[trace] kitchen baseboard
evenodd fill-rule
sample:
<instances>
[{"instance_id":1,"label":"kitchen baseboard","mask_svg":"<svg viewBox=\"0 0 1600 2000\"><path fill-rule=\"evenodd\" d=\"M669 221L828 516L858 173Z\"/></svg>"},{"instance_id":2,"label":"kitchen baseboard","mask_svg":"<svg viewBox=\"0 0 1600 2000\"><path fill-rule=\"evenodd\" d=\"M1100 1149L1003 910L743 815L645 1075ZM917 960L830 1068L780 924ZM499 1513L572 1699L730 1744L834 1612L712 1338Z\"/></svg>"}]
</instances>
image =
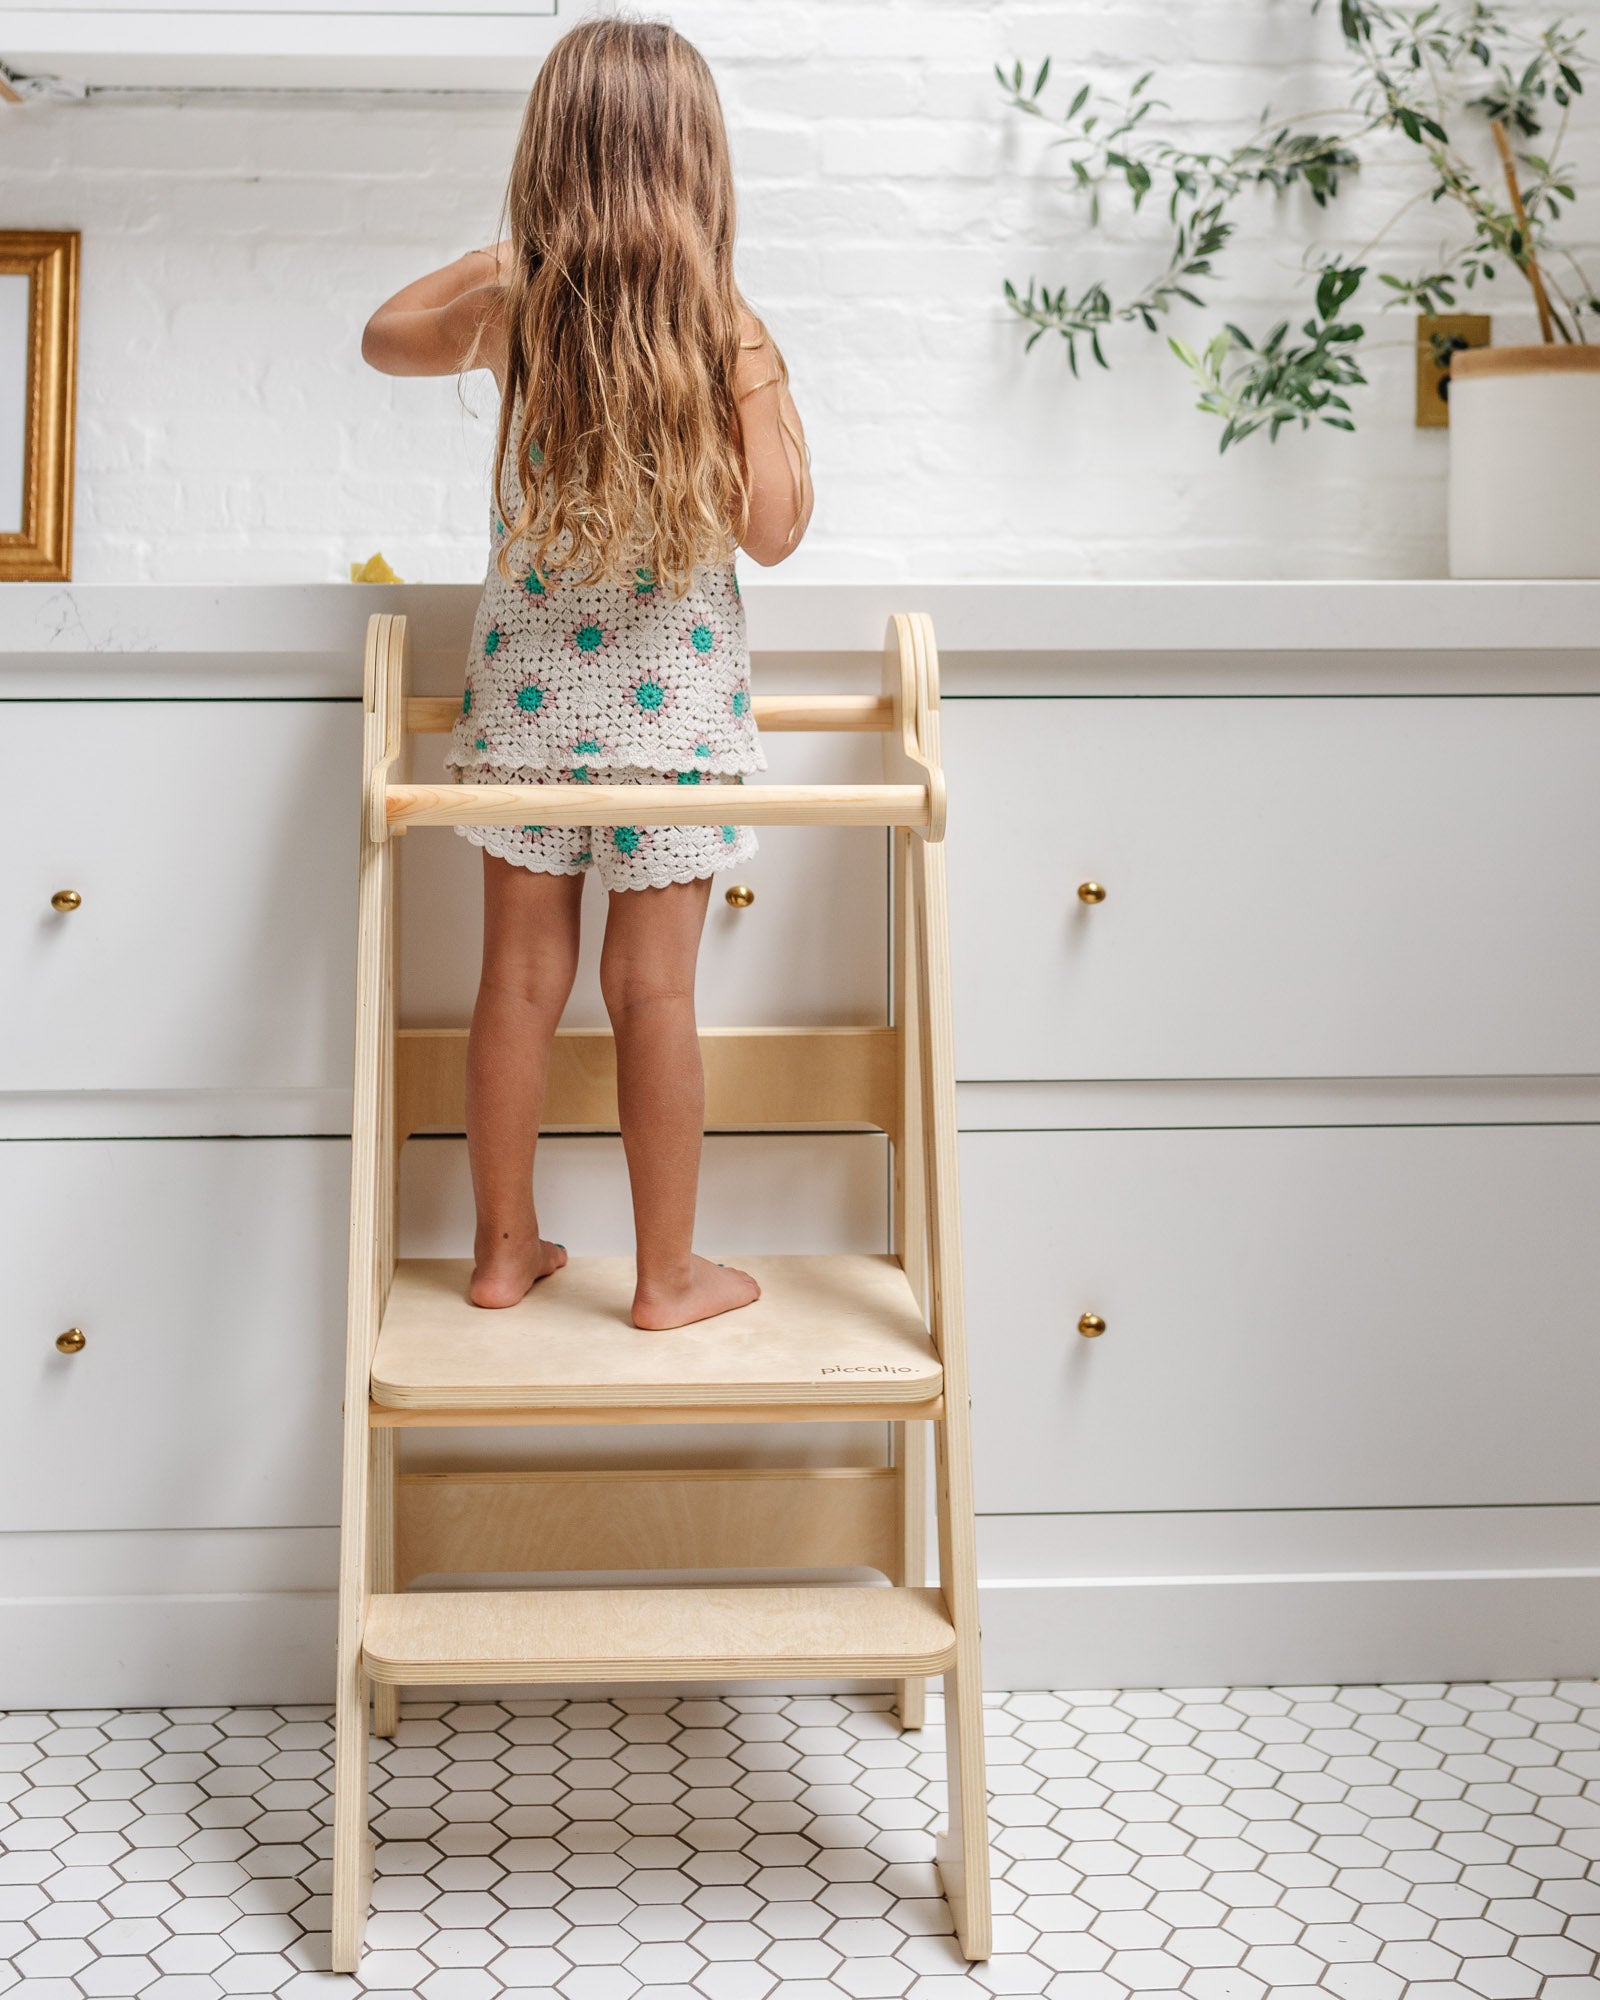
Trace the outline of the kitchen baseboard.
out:
<instances>
[{"instance_id":1,"label":"kitchen baseboard","mask_svg":"<svg viewBox=\"0 0 1600 2000\"><path fill-rule=\"evenodd\" d=\"M1600 1670L1600 1570L1036 1579L981 1586L985 1683L991 1690L1145 1686L1309 1685L1583 1678ZM163 1707L326 1702L333 1688L334 1596L326 1590L0 1599L0 1708Z\"/></svg>"}]
</instances>

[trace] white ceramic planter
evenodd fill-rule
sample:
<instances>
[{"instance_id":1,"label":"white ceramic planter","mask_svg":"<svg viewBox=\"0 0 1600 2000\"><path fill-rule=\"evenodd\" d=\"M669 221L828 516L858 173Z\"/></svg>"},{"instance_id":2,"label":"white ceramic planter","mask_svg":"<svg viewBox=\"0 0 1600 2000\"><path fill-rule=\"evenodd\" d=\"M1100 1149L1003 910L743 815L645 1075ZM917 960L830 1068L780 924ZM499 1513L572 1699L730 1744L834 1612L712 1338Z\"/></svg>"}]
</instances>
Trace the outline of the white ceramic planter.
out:
<instances>
[{"instance_id":1,"label":"white ceramic planter","mask_svg":"<svg viewBox=\"0 0 1600 2000\"><path fill-rule=\"evenodd\" d=\"M1600 346L1547 345L1464 350L1453 357L1450 388L1449 549L1451 575L1458 578L1600 578Z\"/></svg>"}]
</instances>

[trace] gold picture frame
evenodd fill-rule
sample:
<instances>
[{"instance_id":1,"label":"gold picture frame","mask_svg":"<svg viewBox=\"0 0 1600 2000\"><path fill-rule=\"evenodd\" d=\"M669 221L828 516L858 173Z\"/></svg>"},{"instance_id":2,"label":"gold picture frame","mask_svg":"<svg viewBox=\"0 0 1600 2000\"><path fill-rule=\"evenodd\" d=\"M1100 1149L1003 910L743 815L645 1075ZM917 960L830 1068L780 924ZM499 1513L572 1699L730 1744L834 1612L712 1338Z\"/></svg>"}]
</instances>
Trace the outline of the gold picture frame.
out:
<instances>
[{"instance_id":1,"label":"gold picture frame","mask_svg":"<svg viewBox=\"0 0 1600 2000\"><path fill-rule=\"evenodd\" d=\"M7 490L0 493L0 581L67 581L71 573L77 314L80 235L76 231L0 231L0 449L0 474ZM25 296L4 280L26 279ZM13 475L20 475L20 497L12 486Z\"/></svg>"}]
</instances>

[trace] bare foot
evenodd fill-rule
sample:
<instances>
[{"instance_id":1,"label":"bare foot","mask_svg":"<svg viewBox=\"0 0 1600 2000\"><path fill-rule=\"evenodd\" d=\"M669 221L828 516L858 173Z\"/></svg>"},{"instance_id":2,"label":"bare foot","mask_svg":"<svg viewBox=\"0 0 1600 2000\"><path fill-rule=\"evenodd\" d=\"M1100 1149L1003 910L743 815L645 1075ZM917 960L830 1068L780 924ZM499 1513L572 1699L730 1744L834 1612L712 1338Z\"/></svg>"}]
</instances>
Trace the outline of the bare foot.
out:
<instances>
[{"instance_id":1,"label":"bare foot","mask_svg":"<svg viewBox=\"0 0 1600 2000\"><path fill-rule=\"evenodd\" d=\"M536 1282L568 1263L566 1248L558 1243L536 1238L530 1245L497 1244L487 1255L478 1254L469 1288L470 1303L483 1308L507 1308L519 1302Z\"/></svg>"},{"instance_id":2,"label":"bare foot","mask_svg":"<svg viewBox=\"0 0 1600 2000\"><path fill-rule=\"evenodd\" d=\"M638 1286L632 1309L633 1325L642 1330L660 1331L674 1329L750 1305L760 1297L760 1286L747 1272L694 1255L689 1280L679 1287Z\"/></svg>"}]
</instances>

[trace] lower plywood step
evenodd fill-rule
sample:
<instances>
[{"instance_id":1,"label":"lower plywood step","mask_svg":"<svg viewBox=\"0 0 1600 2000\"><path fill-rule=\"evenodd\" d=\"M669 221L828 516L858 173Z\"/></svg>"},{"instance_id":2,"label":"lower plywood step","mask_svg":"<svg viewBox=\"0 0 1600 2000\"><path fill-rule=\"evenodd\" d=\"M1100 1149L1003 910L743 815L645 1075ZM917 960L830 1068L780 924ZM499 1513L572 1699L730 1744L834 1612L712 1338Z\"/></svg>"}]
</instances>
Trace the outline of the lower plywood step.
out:
<instances>
[{"instance_id":1,"label":"lower plywood step","mask_svg":"<svg viewBox=\"0 0 1600 2000\"><path fill-rule=\"evenodd\" d=\"M906 1677L940 1673L954 1661L955 1635L940 1589L793 1586L785 1587L413 1593L375 1596L369 1602L364 1643L364 1669L374 1680L402 1685L808 1677Z\"/></svg>"}]
</instances>

